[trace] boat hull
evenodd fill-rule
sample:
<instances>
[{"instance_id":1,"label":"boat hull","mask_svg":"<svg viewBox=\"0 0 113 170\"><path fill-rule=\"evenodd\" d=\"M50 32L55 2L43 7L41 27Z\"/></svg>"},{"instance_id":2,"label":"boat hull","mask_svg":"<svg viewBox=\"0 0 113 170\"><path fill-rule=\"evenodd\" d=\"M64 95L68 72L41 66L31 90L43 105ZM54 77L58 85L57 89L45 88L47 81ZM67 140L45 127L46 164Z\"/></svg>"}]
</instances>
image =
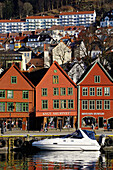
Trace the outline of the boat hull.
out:
<instances>
[{"instance_id":1,"label":"boat hull","mask_svg":"<svg viewBox=\"0 0 113 170\"><path fill-rule=\"evenodd\" d=\"M42 150L49 150L53 151L51 150L60 151L99 151L100 150L100 146L96 145L98 146L94 145L96 146L92 145L94 146L90 145L78 145L80 144L76 145L71 145L67 144L69 145L55 144L39 144L36 142L35 142L31 145L34 146Z\"/></svg>"}]
</instances>

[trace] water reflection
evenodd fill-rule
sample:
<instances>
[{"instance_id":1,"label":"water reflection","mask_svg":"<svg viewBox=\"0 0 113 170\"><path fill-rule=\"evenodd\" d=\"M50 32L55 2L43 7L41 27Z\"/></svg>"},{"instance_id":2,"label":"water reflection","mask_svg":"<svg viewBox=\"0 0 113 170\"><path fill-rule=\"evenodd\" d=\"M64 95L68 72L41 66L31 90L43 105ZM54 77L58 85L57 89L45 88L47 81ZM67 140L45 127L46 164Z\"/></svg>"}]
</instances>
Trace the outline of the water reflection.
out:
<instances>
[{"instance_id":1,"label":"water reflection","mask_svg":"<svg viewBox=\"0 0 113 170\"><path fill-rule=\"evenodd\" d=\"M113 152L106 152L102 154L103 153L97 152L89 152L69 151L51 151L53 152L47 151L38 151L35 154L30 152L28 155L28 153L24 153L18 152L17 153L11 152L10 153L4 152L0 152L0 170L3 169L12 169L10 170L17 169L30 169L34 170L45 169L51 170L58 169L82 169L90 170L99 169L113 169Z\"/></svg>"}]
</instances>

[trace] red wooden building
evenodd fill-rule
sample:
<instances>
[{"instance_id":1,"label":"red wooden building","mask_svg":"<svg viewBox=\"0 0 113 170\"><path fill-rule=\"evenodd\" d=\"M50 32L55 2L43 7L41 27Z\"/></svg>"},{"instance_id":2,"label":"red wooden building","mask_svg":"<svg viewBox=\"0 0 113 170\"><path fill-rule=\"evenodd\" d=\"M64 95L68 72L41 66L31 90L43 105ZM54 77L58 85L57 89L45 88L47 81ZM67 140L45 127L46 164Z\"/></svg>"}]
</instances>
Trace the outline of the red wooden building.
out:
<instances>
[{"instance_id":1,"label":"red wooden building","mask_svg":"<svg viewBox=\"0 0 113 170\"><path fill-rule=\"evenodd\" d=\"M3 122L3 121L6 122L7 127L9 128L9 127L12 123L12 127L22 128L24 131L27 127L28 123L28 119L30 116L31 118L34 113L34 94L35 88L34 86L28 79L18 68L16 65L12 65L8 71L1 77L0 82L0 121Z\"/></svg>"},{"instance_id":2,"label":"red wooden building","mask_svg":"<svg viewBox=\"0 0 113 170\"><path fill-rule=\"evenodd\" d=\"M86 128L91 128L92 123L95 125L96 129L100 129L101 128L106 129L108 121L110 124L110 128L112 128L113 130L113 81L109 74L99 62L94 63L89 70L83 77L79 82L77 85L78 85L78 95L79 93L78 100L78 126L85 129Z\"/></svg>"},{"instance_id":3,"label":"red wooden building","mask_svg":"<svg viewBox=\"0 0 113 170\"><path fill-rule=\"evenodd\" d=\"M42 79L38 85L36 87L36 117L42 117L44 118L43 125L44 126L46 122L47 124L50 128L58 128L59 124L61 124L61 126L65 128L70 127L75 127L75 123L77 115L77 87L76 85L69 77L64 71L58 64L57 62L54 62Z\"/></svg>"}]
</instances>

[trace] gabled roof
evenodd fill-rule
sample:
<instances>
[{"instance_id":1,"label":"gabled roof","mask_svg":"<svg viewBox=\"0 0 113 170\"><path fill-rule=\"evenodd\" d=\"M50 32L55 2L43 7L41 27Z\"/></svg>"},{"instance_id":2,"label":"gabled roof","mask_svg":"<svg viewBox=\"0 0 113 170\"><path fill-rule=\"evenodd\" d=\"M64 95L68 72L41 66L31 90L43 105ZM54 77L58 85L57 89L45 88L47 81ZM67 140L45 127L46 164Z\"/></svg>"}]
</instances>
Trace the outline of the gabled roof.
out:
<instances>
[{"instance_id":1,"label":"gabled roof","mask_svg":"<svg viewBox=\"0 0 113 170\"><path fill-rule=\"evenodd\" d=\"M5 73L5 74L4 73L0 80L4 78L5 75L6 73L7 75L7 71L8 72L14 67L25 80L34 88L35 88L35 87L29 79L23 74L15 64L13 64Z\"/></svg>"},{"instance_id":2,"label":"gabled roof","mask_svg":"<svg viewBox=\"0 0 113 170\"><path fill-rule=\"evenodd\" d=\"M70 82L72 84L76 87L77 86L75 82L73 82L73 81L67 74L60 66L56 61L54 61L50 68L49 68L47 72L50 70L53 65L55 65L60 71ZM45 76L44 74L44 76L40 82L37 86L42 82Z\"/></svg>"},{"instance_id":3,"label":"gabled roof","mask_svg":"<svg viewBox=\"0 0 113 170\"><path fill-rule=\"evenodd\" d=\"M86 70L82 75L78 82L77 81L77 85L80 85L82 82L88 75L97 63L99 66L109 79L112 83L113 81L113 80L111 76L110 75L101 64L100 62L96 61L96 62L89 66Z\"/></svg>"}]
</instances>

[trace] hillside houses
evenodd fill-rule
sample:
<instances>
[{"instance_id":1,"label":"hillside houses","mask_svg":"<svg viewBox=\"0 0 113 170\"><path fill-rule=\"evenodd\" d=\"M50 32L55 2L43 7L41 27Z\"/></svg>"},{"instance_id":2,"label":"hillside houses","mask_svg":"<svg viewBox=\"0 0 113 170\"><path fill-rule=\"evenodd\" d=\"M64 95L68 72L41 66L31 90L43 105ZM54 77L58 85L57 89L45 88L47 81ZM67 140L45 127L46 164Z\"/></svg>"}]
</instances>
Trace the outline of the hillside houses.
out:
<instances>
[{"instance_id":1,"label":"hillside houses","mask_svg":"<svg viewBox=\"0 0 113 170\"><path fill-rule=\"evenodd\" d=\"M6 116L5 122L6 120L8 124L11 117L12 122L14 121L16 127L16 122L21 122L22 128L24 130L30 127L35 130L39 130L47 124L49 128L59 128L59 124L61 123L63 128L71 127L74 128L78 123L78 127L90 129L93 122L97 129L101 128L106 129L106 125L109 121L113 130L112 121L112 87L113 79L112 81L113 69L113 46L112 42L113 36L112 31L112 27L104 28L100 28L92 27L94 23L95 21L94 11L86 13L82 12L62 13L58 17L28 16L27 18L30 30L22 30L22 32L16 32L4 34L0 34L0 83L0 103L1 107L0 114L0 122L3 118L3 112ZM48 28L44 25L49 23ZM14 30L18 29L16 26ZM86 18L86 21L82 20ZM8 83L5 83L7 79ZM12 108L10 110L10 104ZM20 26L21 28L23 21ZM32 113L32 108L34 109ZM91 22L92 26L90 26Z\"/></svg>"}]
</instances>

